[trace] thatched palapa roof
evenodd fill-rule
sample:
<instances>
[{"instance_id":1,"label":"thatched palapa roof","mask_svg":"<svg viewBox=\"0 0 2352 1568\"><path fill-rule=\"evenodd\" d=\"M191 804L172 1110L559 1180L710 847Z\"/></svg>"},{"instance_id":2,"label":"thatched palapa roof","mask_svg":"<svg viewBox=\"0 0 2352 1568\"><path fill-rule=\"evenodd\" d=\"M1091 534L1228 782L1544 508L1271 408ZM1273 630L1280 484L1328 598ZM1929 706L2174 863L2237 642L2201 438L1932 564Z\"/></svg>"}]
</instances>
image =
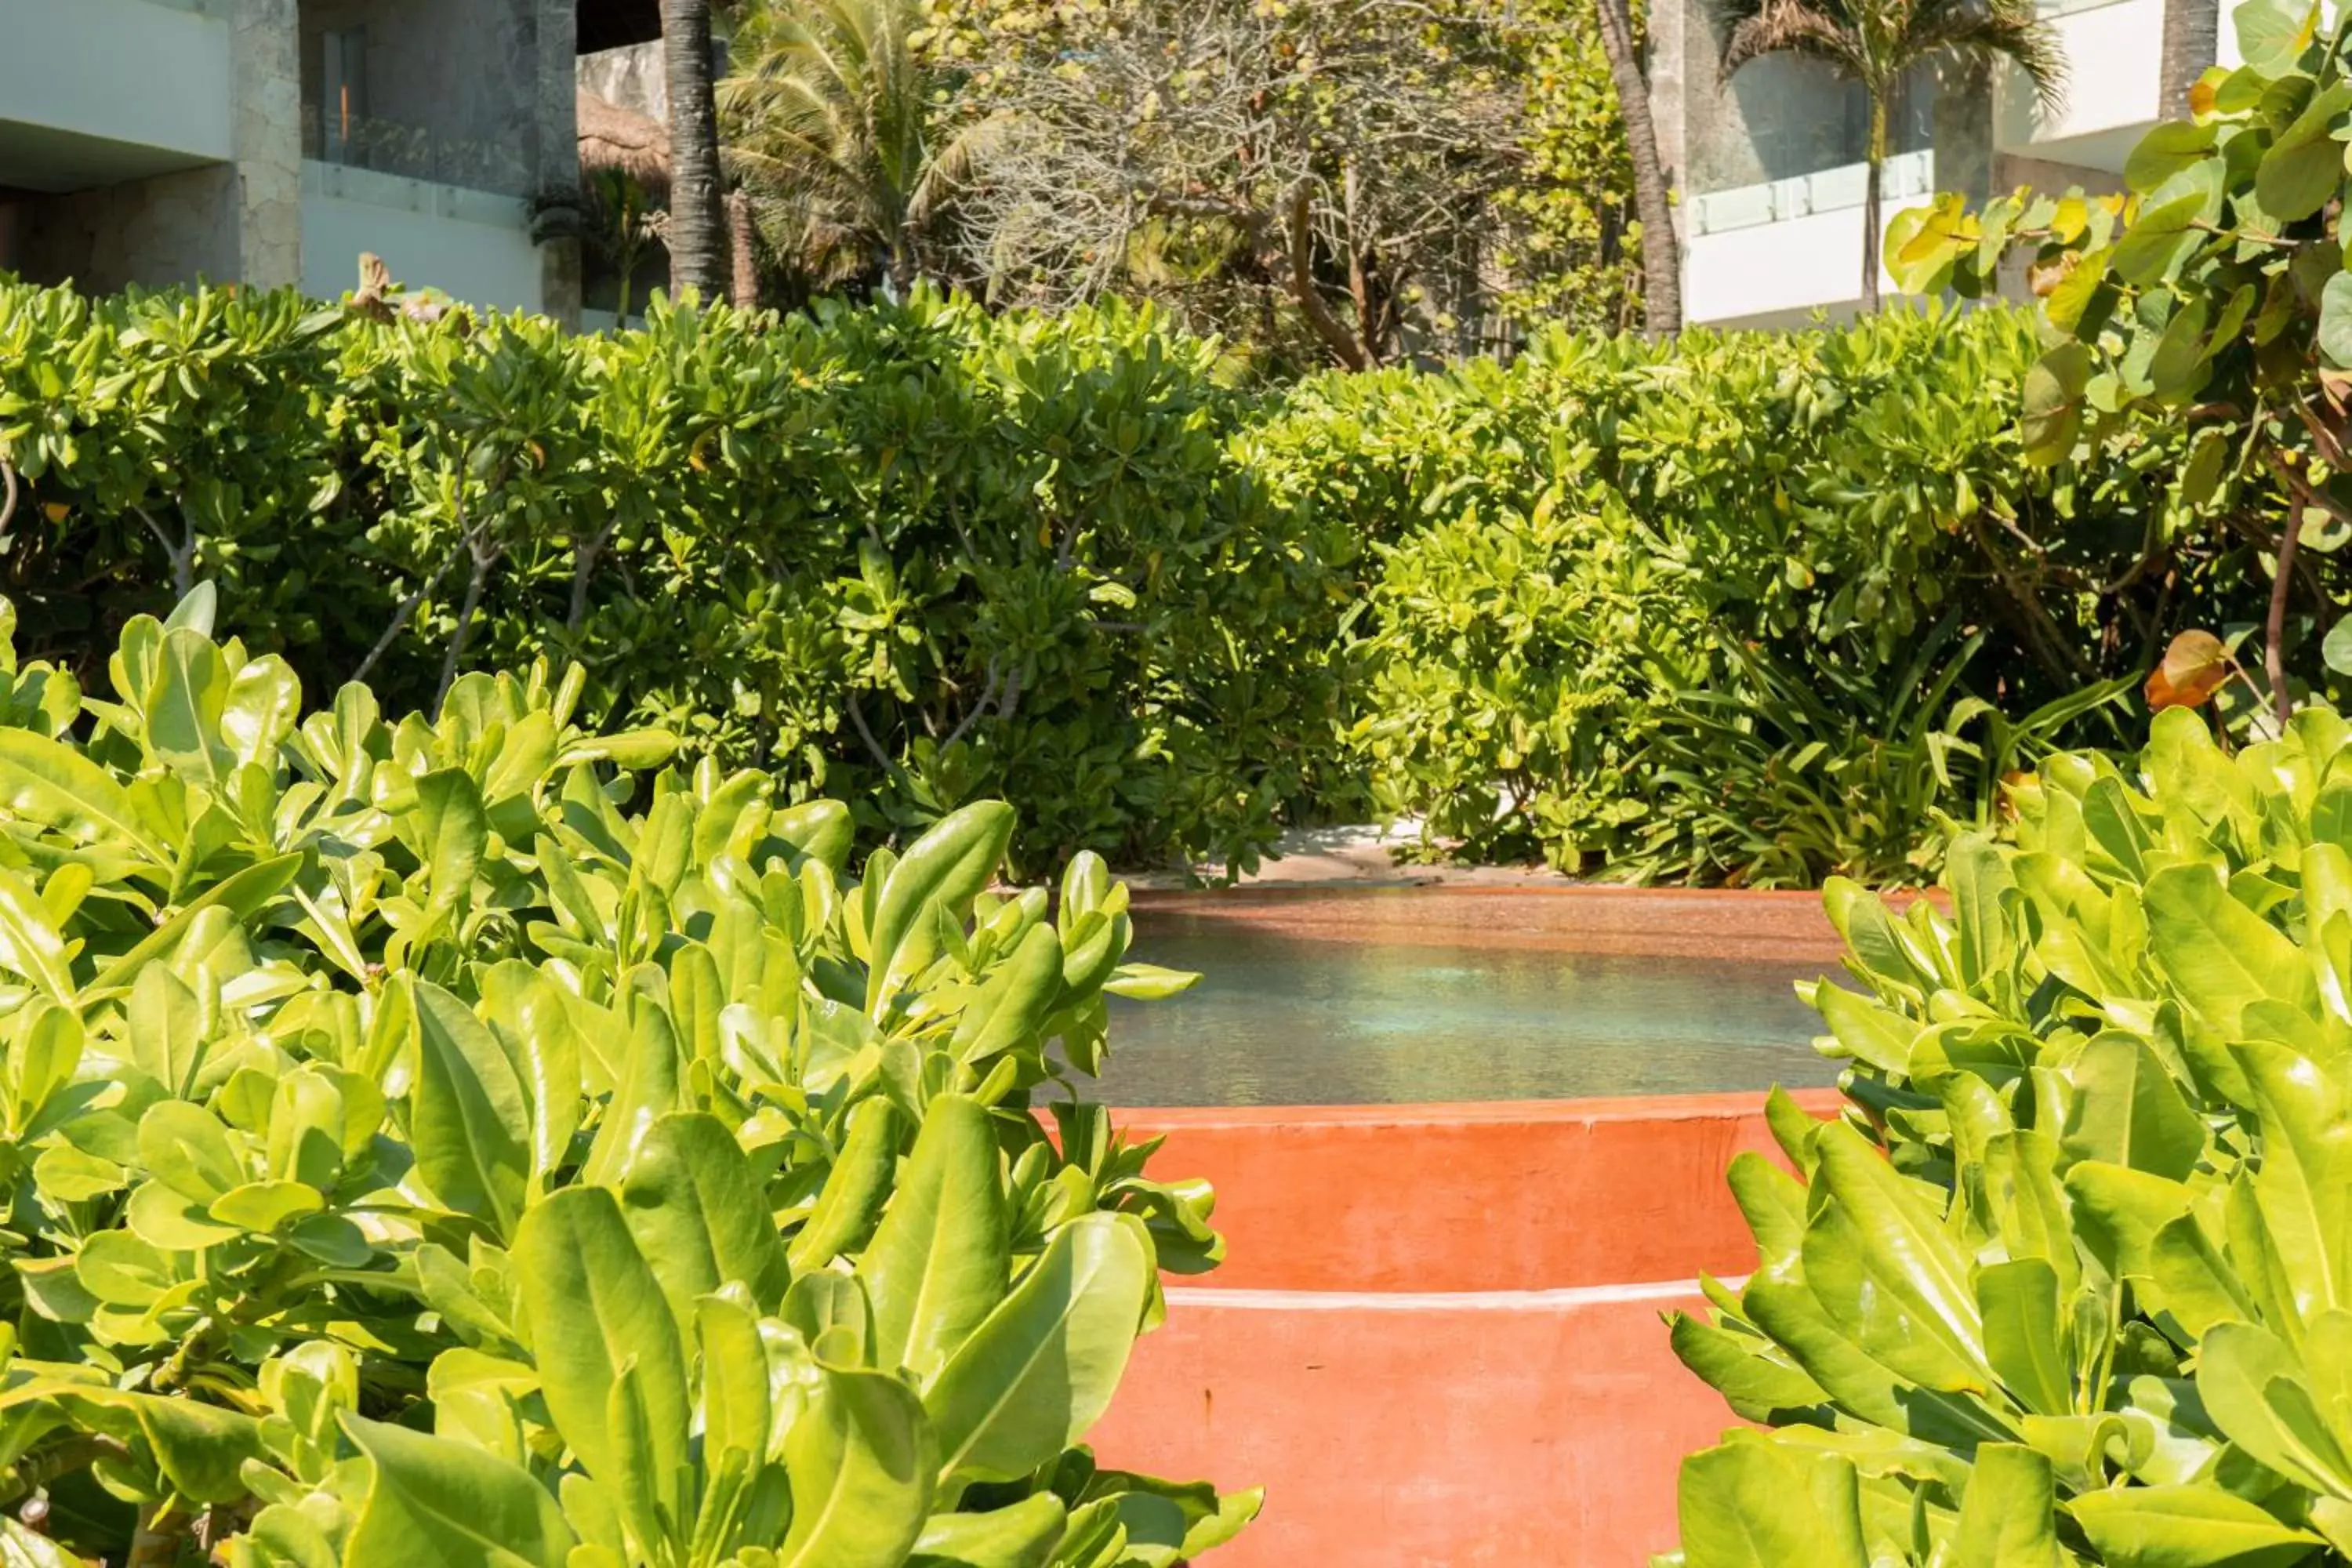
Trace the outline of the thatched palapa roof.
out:
<instances>
[{"instance_id":1,"label":"thatched palapa roof","mask_svg":"<svg viewBox=\"0 0 2352 1568\"><path fill-rule=\"evenodd\" d=\"M669 140L667 127L649 115L616 105L584 88L576 91L576 110L580 163L584 175L601 169L616 169L629 175L657 199L666 196L669 182Z\"/></svg>"}]
</instances>

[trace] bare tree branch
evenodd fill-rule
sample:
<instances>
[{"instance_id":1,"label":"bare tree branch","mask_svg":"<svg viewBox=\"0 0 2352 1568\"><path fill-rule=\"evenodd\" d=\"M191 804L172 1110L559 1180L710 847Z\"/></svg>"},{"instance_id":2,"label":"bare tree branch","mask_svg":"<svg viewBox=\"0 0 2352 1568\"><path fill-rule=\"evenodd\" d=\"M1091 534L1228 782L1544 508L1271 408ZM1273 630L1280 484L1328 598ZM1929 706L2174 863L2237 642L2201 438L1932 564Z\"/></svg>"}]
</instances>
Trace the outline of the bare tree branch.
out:
<instances>
[{"instance_id":1,"label":"bare tree branch","mask_svg":"<svg viewBox=\"0 0 2352 1568\"><path fill-rule=\"evenodd\" d=\"M1326 0L1313 7L1261 5L1254 0L1136 0L1036 36L989 39L982 108L998 129L988 158L958 195L962 263L985 281L992 302L1059 308L1115 289L1186 305L1267 299L1287 304L1318 353L1343 366L1367 367L1428 342L1500 288L1492 256L1493 200L1521 169L1524 80L1511 62L1507 5L1432 5L1407 0Z\"/></svg>"}]
</instances>

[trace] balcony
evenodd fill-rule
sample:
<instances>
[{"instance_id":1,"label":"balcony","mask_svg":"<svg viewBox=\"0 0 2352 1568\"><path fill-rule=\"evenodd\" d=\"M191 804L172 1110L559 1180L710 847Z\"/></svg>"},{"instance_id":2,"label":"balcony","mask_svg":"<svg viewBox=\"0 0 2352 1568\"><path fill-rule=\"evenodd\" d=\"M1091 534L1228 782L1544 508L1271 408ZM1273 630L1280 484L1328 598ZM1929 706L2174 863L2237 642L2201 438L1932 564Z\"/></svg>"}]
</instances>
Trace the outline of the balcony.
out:
<instances>
[{"instance_id":1,"label":"balcony","mask_svg":"<svg viewBox=\"0 0 2352 1568\"><path fill-rule=\"evenodd\" d=\"M532 190L532 163L528 151L512 142L464 136L443 127L383 117L353 114L348 108L305 103L302 122L302 157L307 161L468 191L525 197Z\"/></svg>"},{"instance_id":2,"label":"balcony","mask_svg":"<svg viewBox=\"0 0 2352 1568\"><path fill-rule=\"evenodd\" d=\"M1685 315L1691 322L1753 328L1801 324L1817 310L1841 316L1860 305L1866 167L1856 163L1790 179L1695 196L1685 205ZM1925 150L1891 158L1886 164L1883 187L1885 222L1935 190L1934 153ZM1893 293L1893 280L1882 278L1882 287Z\"/></svg>"},{"instance_id":3,"label":"balcony","mask_svg":"<svg viewBox=\"0 0 2352 1568\"><path fill-rule=\"evenodd\" d=\"M466 303L487 309L541 310L543 299L541 255L530 238L529 205L518 196L429 181L352 165L306 159L302 166L301 222L302 283L306 292L332 300L356 285L358 256L368 251L382 257L394 279L411 289L433 288Z\"/></svg>"},{"instance_id":4,"label":"balcony","mask_svg":"<svg viewBox=\"0 0 2352 1568\"><path fill-rule=\"evenodd\" d=\"M2055 27L2071 70L2064 101L2055 110L2042 110L2030 85L2013 68L2003 69L1997 102L1996 142L2000 153L2082 169L2119 173L2137 141L2167 111L2159 100L2165 0L2044 0L2041 14ZM2234 44L2234 32L2225 18L2221 32Z\"/></svg>"},{"instance_id":5,"label":"balcony","mask_svg":"<svg viewBox=\"0 0 2352 1568\"><path fill-rule=\"evenodd\" d=\"M220 0L0 0L0 186L54 193L95 187L227 160L232 156L235 101L230 26Z\"/></svg>"}]
</instances>

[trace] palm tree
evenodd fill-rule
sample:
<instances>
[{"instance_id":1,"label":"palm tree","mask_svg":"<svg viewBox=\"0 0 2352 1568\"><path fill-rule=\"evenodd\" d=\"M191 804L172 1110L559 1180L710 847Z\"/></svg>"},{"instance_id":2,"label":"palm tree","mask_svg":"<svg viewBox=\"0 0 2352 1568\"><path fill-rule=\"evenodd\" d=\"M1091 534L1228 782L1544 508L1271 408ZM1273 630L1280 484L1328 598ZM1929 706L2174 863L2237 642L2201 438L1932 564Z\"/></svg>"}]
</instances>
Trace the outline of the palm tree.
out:
<instances>
[{"instance_id":1,"label":"palm tree","mask_svg":"<svg viewBox=\"0 0 2352 1568\"><path fill-rule=\"evenodd\" d=\"M2219 40L2219 0L2166 0L2161 59L2162 118L2186 113L2189 91L2207 69L2218 62Z\"/></svg>"},{"instance_id":2,"label":"palm tree","mask_svg":"<svg viewBox=\"0 0 2352 1568\"><path fill-rule=\"evenodd\" d=\"M719 148L713 89L712 0L661 0L671 165L668 216L665 237L670 261L670 286L674 295L694 288L707 300L719 297L726 236L720 208Z\"/></svg>"},{"instance_id":3,"label":"palm tree","mask_svg":"<svg viewBox=\"0 0 2352 1568\"><path fill-rule=\"evenodd\" d=\"M812 273L870 274L877 264L901 300L925 272L925 230L997 128L986 121L948 135L933 121L931 80L910 39L922 22L920 0L781 0L750 16L735 41L740 65L720 87L735 165L747 184L788 206ZM862 265L835 268L843 249L863 254Z\"/></svg>"},{"instance_id":4,"label":"palm tree","mask_svg":"<svg viewBox=\"0 0 2352 1568\"><path fill-rule=\"evenodd\" d=\"M1906 74L1920 64L1951 56L1975 62L2008 59L2025 74L2047 109L2062 100L2066 68L2054 29L2038 18L2032 0L1707 0L1723 39L1720 69L1725 79L1753 58L1780 52L1818 59L1864 89L1869 116L1864 235L1863 310L1874 312L1879 306L1884 165L1889 152L1889 100Z\"/></svg>"},{"instance_id":5,"label":"palm tree","mask_svg":"<svg viewBox=\"0 0 2352 1568\"><path fill-rule=\"evenodd\" d=\"M1646 79L1641 64L1627 0L1595 0L1604 53L1610 65L1632 165L1636 211L1642 228L1644 324L1654 335L1671 335L1681 330L1680 250L1673 222L1668 184L1660 155Z\"/></svg>"}]
</instances>

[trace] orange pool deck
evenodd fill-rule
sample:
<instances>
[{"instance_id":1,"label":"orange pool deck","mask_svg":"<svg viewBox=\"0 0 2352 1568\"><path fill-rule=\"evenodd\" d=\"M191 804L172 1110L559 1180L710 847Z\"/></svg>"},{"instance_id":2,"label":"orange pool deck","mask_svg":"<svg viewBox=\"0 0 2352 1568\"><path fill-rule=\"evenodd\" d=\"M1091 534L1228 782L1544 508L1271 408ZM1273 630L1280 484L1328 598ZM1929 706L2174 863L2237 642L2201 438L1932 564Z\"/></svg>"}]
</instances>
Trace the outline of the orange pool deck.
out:
<instances>
[{"instance_id":1,"label":"orange pool deck","mask_svg":"<svg viewBox=\"0 0 2352 1568\"><path fill-rule=\"evenodd\" d=\"M1219 1568L1481 1568L1500 1564L1635 1568L1675 1542L1674 1490L1680 1458L1737 1423L1720 1399L1674 1360L1660 1314L1701 1307L1698 1275L1737 1279L1753 1268L1754 1249L1723 1179L1736 1152L1772 1150L1759 1091L1730 1094L1488 1104L1129 1110L1118 1120L1129 1138L1166 1135L1152 1173L1211 1180L1229 1261L1201 1279L1169 1279L1169 1321L1139 1343L1112 1411L1089 1437L1106 1465L1267 1489L1266 1509L1252 1530L1208 1560ZM1814 960L1833 973L1840 945L1813 895L1576 889L1150 895L1139 910L1204 913L1335 940L1461 942L1563 950ZM1834 1090L1796 1096L1813 1115L1832 1113Z\"/></svg>"},{"instance_id":2,"label":"orange pool deck","mask_svg":"<svg viewBox=\"0 0 2352 1568\"><path fill-rule=\"evenodd\" d=\"M1525 1104L1130 1112L1130 1135L1168 1134L1152 1168L1214 1180L1230 1261L1197 1282L1170 1279L1168 1323L1140 1343L1109 1415L1090 1438L1107 1465L1269 1489L1265 1511L1248 1533L1211 1559L1220 1568L1338 1563L1423 1568L1501 1564L1638 1565L1675 1542L1674 1490L1680 1457L1714 1440L1736 1418L1672 1357L1660 1313L1698 1308L1697 1275L1739 1278L1753 1267L1753 1248L1722 1179L1733 1153L1770 1148L1759 1094ZM1829 1114L1837 1096L1815 1089L1797 1097L1815 1115Z\"/></svg>"}]
</instances>

